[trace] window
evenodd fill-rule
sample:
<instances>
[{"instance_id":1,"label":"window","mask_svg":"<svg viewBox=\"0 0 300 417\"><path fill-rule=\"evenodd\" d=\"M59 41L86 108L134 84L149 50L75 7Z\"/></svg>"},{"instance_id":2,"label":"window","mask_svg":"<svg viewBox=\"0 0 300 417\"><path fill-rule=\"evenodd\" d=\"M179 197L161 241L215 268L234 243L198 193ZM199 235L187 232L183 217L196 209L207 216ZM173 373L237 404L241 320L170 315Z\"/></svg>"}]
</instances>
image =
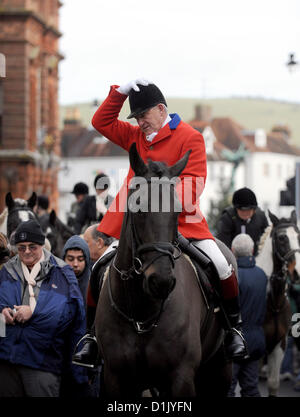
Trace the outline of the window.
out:
<instances>
[{"instance_id":1,"label":"window","mask_svg":"<svg viewBox=\"0 0 300 417\"><path fill-rule=\"evenodd\" d=\"M281 178L282 174L282 167L279 163L277 166L277 172L278 178Z\"/></svg>"},{"instance_id":2,"label":"window","mask_svg":"<svg viewBox=\"0 0 300 417\"><path fill-rule=\"evenodd\" d=\"M265 177L269 176L269 165L268 163L264 163L263 166L263 176L267 176Z\"/></svg>"}]
</instances>

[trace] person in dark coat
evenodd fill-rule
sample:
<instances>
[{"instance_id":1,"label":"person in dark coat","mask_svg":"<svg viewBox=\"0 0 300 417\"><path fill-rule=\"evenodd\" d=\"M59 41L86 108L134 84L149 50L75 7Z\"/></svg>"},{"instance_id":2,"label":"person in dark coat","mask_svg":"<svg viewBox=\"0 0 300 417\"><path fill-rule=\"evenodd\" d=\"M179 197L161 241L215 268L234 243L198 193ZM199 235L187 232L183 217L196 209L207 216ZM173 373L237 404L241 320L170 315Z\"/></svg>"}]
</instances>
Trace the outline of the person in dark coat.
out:
<instances>
[{"instance_id":1,"label":"person in dark coat","mask_svg":"<svg viewBox=\"0 0 300 417\"><path fill-rule=\"evenodd\" d=\"M62 258L73 270L77 279L78 283L84 301L85 311L87 307L87 292L91 271L90 253L89 248L85 240L79 236L75 235L68 239L64 246L62 254ZM70 372L66 372L62 378L61 384L60 397L68 398L85 397L94 397L93 393L91 389L91 384L82 386L77 383ZM86 372L87 376L91 379L89 374Z\"/></svg>"},{"instance_id":2,"label":"person in dark coat","mask_svg":"<svg viewBox=\"0 0 300 417\"><path fill-rule=\"evenodd\" d=\"M76 228L75 227L75 222L77 214L83 204L84 201L87 197L89 193L89 188L85 183L81 182L75 184L71 193L75 195L76 201L71 204L70 212L67 213L67 225L72 229Z\"/></svg>"},{"instance_id":3,"label":"person in dark coat","mask_svg":"<svg viewBox=\"0 0 300 417\"><path fill-rule=\"evenodd\" d=\"M85 198L82 204L76 215L74 229L76 234L80 234L84 232L88 226L96 223L99 224L114 198L108 193L110 186L110 180L108 176L104 173L100 173L95 177L94 182L94 186L96 191L96 195L88 196Z\"/></svg>"},{"instance_id":4,"label":"person in dark coat","mask_svg":"<svg viewBox=\"0 0 300 417\"><path fill-rule=\"evenodd\" d=\"M226 244L230 249L234 237L241 233L246 233L254 240L254 256L257 256L258 244L260 239L265 230L268 225L268 221L266 215L258 206L256 197L253 191L246 187L245 187L238 190L233 194L232 205L224 210L217 224L217 232L216 237Z\"/></svg>"},{"instance_id":5,"label":"person in dark coat","mask_svg":"<svg viewBox=\"0 0 300 417\"><path fill-rule=\"evenodd\" d=\"M81 291L83 298L85 306L86 308L86 303L87 291L91 270L91 265L89 248L85 240L78 235L74 235L67 240L64 246L62 254L62 258L66 263L70 265L73 270L78 281L79 287Z\"/></svg>"},{"instance_id":6,"label":"person in dark coat","mask_svg":"<svg viewBox=\"0 0 300 417\"><path fill-rule=\"evenodd\" d=\"M239 299L241 311L243 332L248 348L249 359L233 364L233 373L232 384L228 396L233 397L235 393L237 382L239 382L242 397L260 397L260 393L258 389L259 373L259 361L264 356L266 347L263 326L266 310L266 297L267 277L263 270L255 264L255 258L253 255L254 243L251 237L246 234L239 234L233 239L232 246L232 250L237 259L238 267L239 295Z\"/></svg>"}]
</instances>

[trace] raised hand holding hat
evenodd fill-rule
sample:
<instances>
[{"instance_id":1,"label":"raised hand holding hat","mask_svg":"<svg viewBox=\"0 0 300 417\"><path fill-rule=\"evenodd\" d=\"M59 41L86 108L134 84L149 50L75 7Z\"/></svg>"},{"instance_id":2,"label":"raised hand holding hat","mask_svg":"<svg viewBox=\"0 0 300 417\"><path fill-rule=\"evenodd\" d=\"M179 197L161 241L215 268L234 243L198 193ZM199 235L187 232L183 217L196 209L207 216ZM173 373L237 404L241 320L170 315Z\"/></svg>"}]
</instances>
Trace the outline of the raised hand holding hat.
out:
<instances>
[{"instance_id":1,"label":"raised hand holding hat","mask_svg":"<svg viewBox=\"0 0 300 417\"><path fill-rule=\"evenodd\" d=\"M150 84L150 81L147 80L143 78L138 78L138 79L130 81L130 82L118 88L117 89L118 92L127 96L132 89L138 92L140 91L140 90L137 84L143 85L146 86Z\"/></svg>"}]
</instances>

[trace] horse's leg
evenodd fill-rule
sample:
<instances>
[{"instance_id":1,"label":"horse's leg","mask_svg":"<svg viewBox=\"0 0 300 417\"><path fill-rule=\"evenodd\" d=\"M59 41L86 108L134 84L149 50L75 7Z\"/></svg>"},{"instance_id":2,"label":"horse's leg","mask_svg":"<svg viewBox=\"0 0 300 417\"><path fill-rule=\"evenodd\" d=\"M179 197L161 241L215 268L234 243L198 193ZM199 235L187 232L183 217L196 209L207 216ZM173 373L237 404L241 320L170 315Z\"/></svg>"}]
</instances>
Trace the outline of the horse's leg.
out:
<instances>
[{"instance_id":1,"label":"horse's leg","mask_svg":"<svg viewBox=\"0 0 300 417\"><path fill-rule=\"evenodd\" d=\"M138 388L137 382L137 378L136 378L130 374L130 371L126 371L123 375L121 370L118 374L114 372L110 372L107 368L106 370L104 364L104 392L105 397L110 398L142 398L142 390Z\"/></svg>"},{"instance_id":2,"label":"horse's leg","mask_svg":"<svg viewBox=\"0 0 300 417\"><path fill-rule=\"evenodd\" d=\"M206 363L200 367L196 380L197 396L205 398L208 396L212 397L227 397L228 392L230 388L232 379L232 363L227 360L225 356L225 352L223 346L222 346L210 360Z\"/></svg>"},{"instance_id":3,"label":"horse's leg","mask_svg":"<svg viewBox=\"0 0 300 417\"><path fill-rule=\"evenodd\" d=\"M195 380L195 375L192 369L191 370L186 367L182 367L175 371L170 375L169 382L169 386L165 391L165 396L175 398L180 397L196 397Z\"/></svg>"},{"instance_id":4,"label":"horse's leg","mask_svg":"<svg viewBox=\"0 0 300 417\"><path fill-rule=\"evenodd\" d=\"M280 371L281 365L284 355L284 351L281 345L283 341L280 341L275 347L272 352L268 355L267 378L267 384L268 388L269 396L277 396L278 391L280 383Z\"/></svg>"}]
</instances>

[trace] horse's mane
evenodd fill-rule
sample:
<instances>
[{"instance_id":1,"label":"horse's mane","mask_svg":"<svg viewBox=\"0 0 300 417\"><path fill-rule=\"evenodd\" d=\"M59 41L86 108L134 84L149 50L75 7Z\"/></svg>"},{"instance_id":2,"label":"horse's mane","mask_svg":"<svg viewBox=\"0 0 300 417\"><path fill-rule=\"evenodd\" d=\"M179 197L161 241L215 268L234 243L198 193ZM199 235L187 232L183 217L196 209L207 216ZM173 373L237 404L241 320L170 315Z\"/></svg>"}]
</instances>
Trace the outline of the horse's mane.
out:
<instances>
[{"instance_id":1,"label":"horse's mane","mask_svg":"<svg viewBox=\"0 0 300 417\"><path fill-rule=\"evenodd\" d=\"M8 209L6 206L5 208L1 214L0 215L0 224L1 226L7 217L8 213Z\"/></svg>"},{"instance_id":2,"label":"horse's mane","mask_svg":"<svg viewBox=\"0 0 300 417\"><path fill-rule=\"evenodd\" d=\"M272 228L272 227L270 224L265 230L263 234L260 239L258 246L258 255L260 254L263 248L265 243L271 232Z\"/></svg>"}]
</instances>

